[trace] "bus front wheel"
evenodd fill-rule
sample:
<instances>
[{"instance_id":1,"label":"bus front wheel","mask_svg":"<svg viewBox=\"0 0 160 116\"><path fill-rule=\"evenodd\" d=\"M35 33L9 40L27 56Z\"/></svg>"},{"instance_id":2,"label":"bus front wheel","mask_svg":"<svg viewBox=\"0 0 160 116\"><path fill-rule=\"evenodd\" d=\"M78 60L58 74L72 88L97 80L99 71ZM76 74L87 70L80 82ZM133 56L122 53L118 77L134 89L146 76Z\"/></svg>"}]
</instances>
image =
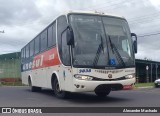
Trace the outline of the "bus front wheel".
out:
<instances>
[{"instance_id":1,"label":"bus front wheel","mask_svg":"<svg viewBox=\"0 0 160 116\"><path fill-rule=\"evenodd\" d=\"M106 97L108 94L109 96L109 94L111 90L109 89L110 90L102 91L95 91L95 94L99 97Z\"/></svg>"},{"instance_id":2,"label":"bus front wheel","mask_svg":"<svg viewBox=\"0 0 160 116\"><path fill-rule=\"evenodd\" d=\"M59 83L57 78L56 77L53 83L53 89L56 97L61 98L66 98L67 94L67 92L65 91L60 90Z\"/></svg>"}]
</instances>

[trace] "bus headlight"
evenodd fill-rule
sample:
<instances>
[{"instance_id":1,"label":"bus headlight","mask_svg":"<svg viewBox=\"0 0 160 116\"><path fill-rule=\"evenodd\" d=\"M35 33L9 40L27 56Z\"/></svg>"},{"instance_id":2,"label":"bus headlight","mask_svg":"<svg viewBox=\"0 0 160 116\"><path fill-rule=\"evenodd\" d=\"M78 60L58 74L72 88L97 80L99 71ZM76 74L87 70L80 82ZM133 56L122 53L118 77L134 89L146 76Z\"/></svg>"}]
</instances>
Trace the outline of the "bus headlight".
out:
<instances>
[{"instance_id":1,"label":"bus headlight","mask_svg":"<svg viewBox=\"0 0 160 116\"><path fill-rule=\"evenodd\" d=\"M135 78L135 74L130 74L125 76L126 79L130 79Z\"/></svg>"},{"instance_id":2,"label":"bus headlight","mask_svg":"<svg viewBox=\"0 0 160 116\"><path fill-rule=\"evenodd\" d=\"M75 78L81 80L88 80L89 81L93 79L93 77L84 75L74 75Z\"/></svg>"}]
</instances>

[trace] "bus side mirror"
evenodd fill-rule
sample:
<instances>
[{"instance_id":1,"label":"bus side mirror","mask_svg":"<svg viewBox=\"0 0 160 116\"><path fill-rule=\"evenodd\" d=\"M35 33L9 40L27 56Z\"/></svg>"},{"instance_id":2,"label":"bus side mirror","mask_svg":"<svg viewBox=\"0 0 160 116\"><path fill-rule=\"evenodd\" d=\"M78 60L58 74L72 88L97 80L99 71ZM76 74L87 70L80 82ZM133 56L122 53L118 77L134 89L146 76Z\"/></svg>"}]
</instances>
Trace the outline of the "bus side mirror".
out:
<instances>
[{"instance_id":1,"label":"bus side mirror","mask_svg":"<svg viewBox=\"0 0 160 116\"><path fill-rule=\"evenodd\" d=\"M134 52L137 53L137 35L135 33L131 33L131 38L132 36L133 42Z\"/></svg>"},{"instance_id":2,"label":"bus side mirror","mask_svg":"<svg viewBox=\"0 0 160 116\"><path fill-rule=\"evenodd\" d=\"M67 45L74 45L74 37L72 29L69 27L67 29L67 35L66 33L67 38L66 36L67 40Z\"/></svg>"}]
</instances>

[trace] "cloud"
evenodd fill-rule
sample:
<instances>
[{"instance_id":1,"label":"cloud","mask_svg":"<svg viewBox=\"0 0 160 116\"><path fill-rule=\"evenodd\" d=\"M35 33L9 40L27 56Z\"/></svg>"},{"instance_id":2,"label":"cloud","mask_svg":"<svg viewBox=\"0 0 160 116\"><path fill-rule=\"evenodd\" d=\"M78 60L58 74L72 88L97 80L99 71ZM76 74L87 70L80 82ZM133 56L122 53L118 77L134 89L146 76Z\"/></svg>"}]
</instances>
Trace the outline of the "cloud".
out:
<instances>
[{"instance_id":1,"label":"cloud","mask_svg":"<svg viewBox=\"0 0 160 116\"><path fill-rule=\"evenodd\" d=\"M160 1L158 0L149 0L151 4L155 6L159 11L160 9Z\"/></svg>"},{"instance_id":2,"label":"cloud","mask_svg":"<svg viewBox=\"0 0 160 116\"><path fill-rule=\"evenodd\" d=\"M34 2L32 1L34 0L0 0L0 25L6 25L10 26L19 25L32 21L33 21L41 17L41 14L39 13L37 8L36 7Z\"/></svg>"},{"instance_id":3,"label":"cloud","mask_svg":"<svg viewBox=\"0 0 160 116\"><path fill-rule=\"evenodd\" d=\"M69 10L96 10L104 12L112 13L124 16L128 21L131 28L131 32L133 32L139 35L145 35L143 34L158 32L160 29L160 22L159 17L160 19L160 4L159 0L115 0L117 1L109 0L89 0L91 1L83 0L0 0L0 30L5 30L4 34L0 33L0 50L1 48L0 54L5 53L11 52L18 51L33 38L50 23L60 14ZM160 40L160 35L155 36L145 37L138 37L138 53L135 58L142 58L146 57L151 58L154 60L159 60L160 54L159 46Z\"/></svg>"}]
</instances>

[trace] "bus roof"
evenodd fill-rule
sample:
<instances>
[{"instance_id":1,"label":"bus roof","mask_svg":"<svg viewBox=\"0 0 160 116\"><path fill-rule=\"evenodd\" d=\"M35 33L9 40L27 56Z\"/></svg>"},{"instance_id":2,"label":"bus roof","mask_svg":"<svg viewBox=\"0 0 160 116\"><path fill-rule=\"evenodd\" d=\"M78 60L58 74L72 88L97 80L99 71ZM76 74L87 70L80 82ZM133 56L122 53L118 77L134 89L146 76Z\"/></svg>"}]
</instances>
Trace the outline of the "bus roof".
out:
<instances>
[{"instance_id":1,"label":"bus roof","mask_svg":"<svg viewBox=\"0 0 160 116\"><path fill-rule=\"evenodd\" d=\"M75 10L73 11L68 11L64 14L76 13L74 14L78 13L76 14L87 14L100 15L109 16L114 17L123 18L124 20L124 17L122 16L109 13L107 13L96 11L81 11Z\"/></svg>"}]
</instances>

